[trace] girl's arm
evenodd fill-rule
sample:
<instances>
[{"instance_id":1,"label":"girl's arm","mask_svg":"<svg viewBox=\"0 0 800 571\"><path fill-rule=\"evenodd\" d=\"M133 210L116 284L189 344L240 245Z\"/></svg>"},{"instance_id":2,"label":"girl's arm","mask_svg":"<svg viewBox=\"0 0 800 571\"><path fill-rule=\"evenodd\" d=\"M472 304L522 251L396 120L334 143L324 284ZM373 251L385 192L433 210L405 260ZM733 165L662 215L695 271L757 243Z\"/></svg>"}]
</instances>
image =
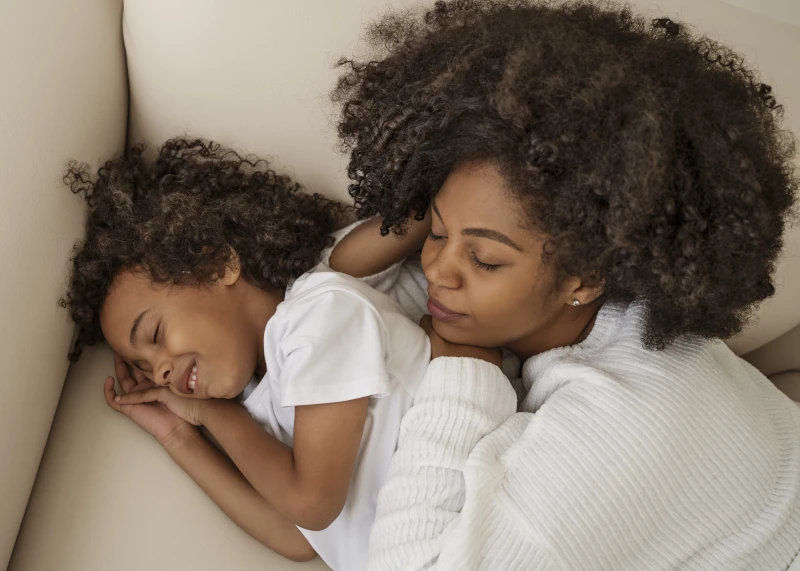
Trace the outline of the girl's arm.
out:
<instances>
[{"instance_id":1,"label":"girl's arm","mask_svg":"<svg viewBox=\"0 0 800 571\"><path fill-rule=\"evenodd\" d=\"M105 399L110 407L129 418L159 441L174 460L240 528L265 545L287 558L298 561L307 561L315 556L314 551L294 524L263 499L229 460L188 422L158 403L124 404L128 393L136 394L142 391L154 390L151 382L136 382L121 357L115 355L115 365L117 376L123 395L118 398L114 388L114 378L109 376L104 385Z\"/></svg>"},{"instance_id":2,"label":"girl's arm","mask_svg":"<svg viewBox=\"0 0 800 571\"><path fill-rule=\"evenodd\" d=\"M385 270L421 249L430 231L431 223L431 215L428 211L423 221L409 220L406 234L400 238L391 233L386 236L381 236L380 231L382 217L377 217L367 220L355 228L335 246L330 257L329 265L333 270L359 278L371 276Z\"/></svg>"},{"instance_id":3,"label":"girl's arm","mask_svg":"<svg viewBox=\"0 0 800 571\"><path fill-rule=\"evenodd\" d=\"M305 529L320 530L327 528L339 515L346 501L367 415L368 397L346 402L296 407L292 449L262 429L243 407L236 402L222 400L208 401L201 418L202 423L225 450L237 467L263 498L297 525Z\"/></svg>"},{"instance_id":4,"label":"girl's arm","mask_svg":"<svg viewBox=\"0 0 800 571\"><path fill-rule=\"evenodd\" d=\"M345 503L367 415L368 397L345 402L295 407L294 449L282 443L263 429L238 402L222 399L201 400L179 397L166 388L155 388L123 395L117 399L115 405L136 407L155 402L162 403L174 414L194 425L204 425L230 458L235 467L207 441L179 437L164 445L175 460L236 523L251 521L238 511L238 504L248 502L244 495L244 486L251 486L253 506L267 505L278 511L270 517L283 516L296 525L309 530L323 530L337 518ZM234 475L244 476L240 481L234 481ZM252 529L240 524L248 532Z\"/></svg>"},{"instance_id":5,"label":"girl's arm","mask_svg":"<svg viewBox=\"0 0 800 571\"><path fill-rule=\"evenodd\" d=\"M230 460L196 430L192 429L174 437L163 445L172 458L199 486L220 509L239 527L255 539L286 558L296 561L309 561L317 555L293 522L282 514L259 494Z\"/></svg>"}]
</instances>

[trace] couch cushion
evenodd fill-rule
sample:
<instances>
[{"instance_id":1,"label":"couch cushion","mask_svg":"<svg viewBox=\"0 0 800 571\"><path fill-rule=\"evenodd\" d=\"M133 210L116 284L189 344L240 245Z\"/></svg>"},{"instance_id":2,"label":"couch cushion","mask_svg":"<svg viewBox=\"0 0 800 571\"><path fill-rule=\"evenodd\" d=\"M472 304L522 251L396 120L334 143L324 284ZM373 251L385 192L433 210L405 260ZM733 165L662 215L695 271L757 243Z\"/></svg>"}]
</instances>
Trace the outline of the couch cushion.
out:
<instances>
[{"instance_id":1,"label":"couch cushion","mask_svg":"<svg viewBox=\"0 0 800 571\"><path fill-rule=\"evenodd\" d=\"M79 363L70 369L36 485L8 571L136 571L163 569L178 571L217 571L223 569L242 571L327 570L319 559L304 565L289 562L241 532L170 458L157 442L132 422L107 406L102 391L102 380L113 373L113 357L106 345L88 350Z\"/></svg>"},{"instance_id":2,"label":"couch cushion","mask_svg":"<svg viewBox=\"0 0 800 571\"><path fill-rule=\"evenodd\" d=\"M127 93L124 53L120 34L121 0L27 0L23 2L4 2L0 11L0 67L2 74L0 99L0 266L5 270L0 285L0 360L3 364L3 396L0 407L0 568L6 568L36 473L68 367L67 354L73 329L67 312L56 305L63 292L68 259L73 242L81 233L84 202L71 194L61 181L69 158L92 161L122 150L126 131Z\"/></svg>"}]
</instances>

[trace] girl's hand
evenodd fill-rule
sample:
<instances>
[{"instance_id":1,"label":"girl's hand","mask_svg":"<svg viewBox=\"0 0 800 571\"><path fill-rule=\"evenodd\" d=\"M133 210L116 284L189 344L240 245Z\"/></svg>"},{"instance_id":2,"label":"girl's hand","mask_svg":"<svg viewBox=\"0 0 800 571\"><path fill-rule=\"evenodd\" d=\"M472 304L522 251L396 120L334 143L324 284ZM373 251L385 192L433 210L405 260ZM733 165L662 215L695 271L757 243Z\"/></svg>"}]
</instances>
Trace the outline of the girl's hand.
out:
<instances>
[{"instance_id":1,"label":"girl's hand","mask_svg":"<svg viewBox=\"0 0 800 571\"><path fill-rule=\"evenodd\" d=\"M440 357L458 357L475 358L480 359L495 365L501 368L502 362L502 351L499 349L488 349L474 346L453 344L440 337L433 329L432 318L430 315L424 315L420 321L420 326L425 330L429 337L431 342L431 360Z\"/></svg>"},{"instance_id":2,"label":"girl's hand","mask_svg":"<svg viewBox=\"0 0 800 571\"><path fill-rule=\"evenodd\" d=\"M169 389L164 387L156 387L140 391L132 392L115 397L115 401L118 405L135 407L142 406L156 405L164 407L173 415L194 426L202 426L200 415L203 405L208 404L208 401L178 396Z\"/></svg>"},{"instance_id":3,"label":"girl's hand","mask_svg":"<svg viewBox=\"0 0 800 571\"><path fill-rule=\"evenodd\" d=\"M187 430L194 430L191 424L175 414L162 404L155 402L151 404L128 404L116 401L117 396L114 386L114 377L108 377L105 382L104 389L106 401L111 408L127 416L164 445L178 435ZM119 355L115 355L115 370L122 392L123 397L132 394L139 394L145 391L153 390L155 386L152 382L142 377L133 378L126 364Z\"/></svg>"}]
</instances>

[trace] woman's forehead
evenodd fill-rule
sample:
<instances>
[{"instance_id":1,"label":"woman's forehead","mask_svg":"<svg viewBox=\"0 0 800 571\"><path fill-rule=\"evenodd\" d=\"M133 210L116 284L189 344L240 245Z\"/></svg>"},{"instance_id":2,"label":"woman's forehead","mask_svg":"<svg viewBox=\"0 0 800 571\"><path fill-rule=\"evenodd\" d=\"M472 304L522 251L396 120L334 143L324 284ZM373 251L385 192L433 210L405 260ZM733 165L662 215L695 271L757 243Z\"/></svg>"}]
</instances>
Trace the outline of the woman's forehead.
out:
<instances>
[{"instance_id":1,"label":"woman's forehead","mask_svg":"<svg viewBox=\"0 0 800 571\"><path fill-rule=\"evenodd\" d=\"M463 228L470 227L488 228L530 243L539 241L530 230L520 201L512 194L506 181L497 167L490 163L466 163L453 170L439 191L432 204L445 224L453 224Z\"/></svg>"}]
</instances>

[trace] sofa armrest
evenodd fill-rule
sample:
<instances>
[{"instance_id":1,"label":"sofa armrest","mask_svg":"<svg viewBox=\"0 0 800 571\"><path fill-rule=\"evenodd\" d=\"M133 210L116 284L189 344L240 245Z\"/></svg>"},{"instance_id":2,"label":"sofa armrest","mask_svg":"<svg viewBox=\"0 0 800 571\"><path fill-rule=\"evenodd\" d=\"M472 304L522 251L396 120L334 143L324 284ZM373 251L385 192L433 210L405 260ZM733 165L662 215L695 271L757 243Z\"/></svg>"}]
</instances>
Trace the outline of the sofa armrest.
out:
<instances>
[{"instance_id":1,"label":"sofa armrest","mask_svg":"<svg viewBox=\"0 0 800 571\"><path fill-rule=\"evenodd\" d=\"M0 285L0 360L3 364L3 397L0 401L0 545L0 570L5 568L11 553L45 445L68 366L67 353L73 329L67 312L56 304L63 293L69 253L82 228L84 201L70 193L61 181L69 158L94 161L120 151L124 144L127 114L127 77L121 31L121 0L30 0L3 3L0 19L0 69L3 75L0 96L0 266L4 272Z\"/></svg>"}]
</instances>

